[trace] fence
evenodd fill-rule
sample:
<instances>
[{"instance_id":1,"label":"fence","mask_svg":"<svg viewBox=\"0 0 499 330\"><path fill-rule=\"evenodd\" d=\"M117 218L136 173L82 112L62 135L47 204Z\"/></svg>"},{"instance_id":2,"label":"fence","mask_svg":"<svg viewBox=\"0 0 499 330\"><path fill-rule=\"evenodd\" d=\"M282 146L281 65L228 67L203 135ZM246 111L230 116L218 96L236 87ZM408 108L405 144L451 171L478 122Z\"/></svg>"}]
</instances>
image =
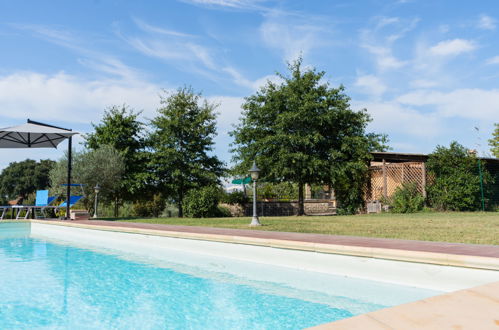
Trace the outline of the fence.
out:
<instances>
[{"instance_id":1,"label":"fence","mask_svg":"<svg viewBox=\"0 0 499 330\"><path fill-rule=\"evenodd\" d=\"M396 189L406 183L414 183L422 195L426 197L426 191L427 177L425 163L420 162L390 163L382 162L384 163L372 165L370 168L370 179L367 186L365 202L377 201L390 198L395 193Z\"/></svg>"}]
</instances>

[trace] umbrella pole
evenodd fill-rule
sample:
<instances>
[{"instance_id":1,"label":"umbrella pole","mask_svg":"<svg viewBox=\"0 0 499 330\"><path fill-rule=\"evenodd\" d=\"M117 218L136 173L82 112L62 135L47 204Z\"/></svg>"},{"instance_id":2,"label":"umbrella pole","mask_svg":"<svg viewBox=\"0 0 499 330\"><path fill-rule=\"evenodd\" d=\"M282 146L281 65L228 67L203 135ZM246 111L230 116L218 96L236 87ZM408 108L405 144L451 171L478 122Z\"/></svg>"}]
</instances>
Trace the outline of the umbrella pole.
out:
<instances>
[{"instance_id":1,"label":"umbrella pole","mask_svg":"<svg viewBox=\"0 0 499 330\"><path fill-rule=\"evenodd\" d=\"M71 179L72 159L72 137L68 137L68 167L67 184L67 188L66 195L67 193L66 204L66 220L70 219L70 206L71 186Z\"/></svg>"}]
</instances>

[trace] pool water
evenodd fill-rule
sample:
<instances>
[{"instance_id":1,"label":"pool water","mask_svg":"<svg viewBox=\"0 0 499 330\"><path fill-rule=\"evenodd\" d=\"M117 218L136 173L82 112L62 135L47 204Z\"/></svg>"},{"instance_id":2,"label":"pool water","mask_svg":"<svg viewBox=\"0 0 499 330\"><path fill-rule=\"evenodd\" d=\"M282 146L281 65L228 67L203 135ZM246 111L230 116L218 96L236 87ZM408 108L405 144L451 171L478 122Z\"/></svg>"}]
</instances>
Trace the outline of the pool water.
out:
<instances>
[{"instance_id":1,"label":"pool water","mask_svg":"<svg viewBox=\"0 0 499 330\"><path fill-rule=\"evenodd\" d=\"M175 263L158 264L145 259L136 259L114 253L105 253L66 244L56 244L43 239L30 237L28 224L0 223L0 329L31 329L35 328L60 329L226 329L300 329L380 309L391 305L424 298L440 292L344 277L317 275L320 280L339 286L351 286L353 290L364 288L386 293L387 304L383 303L383 297L361 300L347 296L293 288L281 283L268 283L221 272L215 273L182 265L182 257ZM282 269L282 277L295 276L296 271ZM314 273L304 276L314 282Z\"/></svg>"}]
</instances>

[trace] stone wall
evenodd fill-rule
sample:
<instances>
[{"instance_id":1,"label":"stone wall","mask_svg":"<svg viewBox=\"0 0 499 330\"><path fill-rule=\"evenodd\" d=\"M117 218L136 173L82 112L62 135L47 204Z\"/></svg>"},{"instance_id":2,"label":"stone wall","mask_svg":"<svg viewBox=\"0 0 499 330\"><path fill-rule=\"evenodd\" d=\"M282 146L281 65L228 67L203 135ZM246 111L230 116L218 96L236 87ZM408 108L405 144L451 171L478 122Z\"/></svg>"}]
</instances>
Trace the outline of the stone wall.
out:
<instances>
[{"instance_id":1,"label":"stone wall","mask_svg":"<svg viewBox=\"0 0 499 330\"><path fill-rule=\"evenodd\" d=\"M257 201L257 210L258 216L283 216L298 215L298 201L292 201L286 202L280 201ZM305 214L310 215L331 215L336 214L336 204L334 200L305 200L304 204ZM247 203L244 208L244 216L253 216L253 203Z\"/></svg>"}]
</instances>

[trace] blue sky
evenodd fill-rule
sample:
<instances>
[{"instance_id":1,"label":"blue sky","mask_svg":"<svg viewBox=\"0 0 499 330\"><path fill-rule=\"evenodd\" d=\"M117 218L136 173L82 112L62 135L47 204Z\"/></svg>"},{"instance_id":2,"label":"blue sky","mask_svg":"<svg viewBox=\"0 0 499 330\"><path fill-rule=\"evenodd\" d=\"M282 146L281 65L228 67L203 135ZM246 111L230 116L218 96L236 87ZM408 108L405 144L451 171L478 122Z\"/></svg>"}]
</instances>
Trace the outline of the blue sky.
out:
<instances>
[{"instance_id":1,"label":"blue sky","mask_svg":"<svg viewBox=\"0 0 499 330\"><path fill-rule=\"evenodd\" d=\"M88 132L92 122L98 123L106 106L125 104L143 111L143 118L152 118L159 104L159 94L162 89L172 90L184 85L191 85L209 100L220 104L215 152L223 161L230 161L228 132L237 120L244 97L252 94L268 79L275 79L275 71L286 72L286 64L302 54L305 64L326 72L326 78L332 86L345 85L353 109L367 108L373 119L368 130L388 134L393 151L423 153L431 152L437 144L446 145L455 140L486 155L490 154L487 141L491 136L494 122L499 122L499 3L495 1L368 0L362 1L324 1L223 0L135 1L98 0L92 1L0 1L0 127L21 124L28 118ZM27 157L36 159L61 157L61 150L0 150L0 168Z\"/></svg>"}]
</instances>

